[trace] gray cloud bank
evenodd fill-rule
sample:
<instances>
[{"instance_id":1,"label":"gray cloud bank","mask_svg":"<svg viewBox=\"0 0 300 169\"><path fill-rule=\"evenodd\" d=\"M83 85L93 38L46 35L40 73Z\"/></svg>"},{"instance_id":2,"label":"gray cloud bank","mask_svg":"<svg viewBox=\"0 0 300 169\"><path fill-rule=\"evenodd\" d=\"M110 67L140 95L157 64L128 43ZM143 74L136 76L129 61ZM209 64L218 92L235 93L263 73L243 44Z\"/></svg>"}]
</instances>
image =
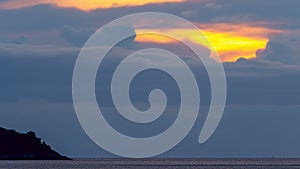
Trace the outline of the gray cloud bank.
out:
<instances>
[{"instance_id":1,"label":"gray cloud bank","mask_svg":"<svg viewBox=\"0 0 300 169\"><path fill-rule=\"evenodd\" d=\"M300 82L300 69L298 65L291 65L269 60L246 60L240 59L237 63L224 63L227 76L228 94L227 106L222 123L214 137L207 144L198 145L196 141L208 108L210 95L207 75L201 64L194 64L200 60L186 57L185 61L190 64L198 80L202 100L199 120L189 136L184 142L164 156L169 157L192 157L219 156L223 157L236 156L297 156L294 146L298 145L296 141L300 139L292 132L296 132L299 108L300 92L299 88ZM2 93L0 97L1 103L1 124L7 127L16 128L22 131L29 130L35 130L62 153L72 156L82 157L95 156L102 156L111 157L111 155L100 149L88 139L80 127L73 109L71 88L72 84L72 73L79 48L60 48L45 46L13 45L15 46L4 46L0 48L1 77L2 81L1 85ZM119 116L113 115L117 113L113 106L108 87L110 81L111 73L116 65L120 58L113 52L107 59L103 70L99 71L96 90L99 104L105 110L107 119L120 131L126 133L135 133L141 136L146 136L142 133L155 134L170 125L179 102L178 88L172 79L158 72L147 72L139 76L134 83L137 87L132 87L132 99L136 105L147 105L148 92L155 87L161 87L167 94L171 106L158 125L143 127L126 122ZM285 148L274 150L280 144ZM129 50L124 48L119 48L115 50ZM261 141L255 141L258 136ZM277 138L276 142L270 138ZM291 138L286 141L286 137ZM153 79L162 79L158 81ZM256 134L248 134L254 132ZM265 151L257 151L262 149Z\"/></svg>"}]
</instances>

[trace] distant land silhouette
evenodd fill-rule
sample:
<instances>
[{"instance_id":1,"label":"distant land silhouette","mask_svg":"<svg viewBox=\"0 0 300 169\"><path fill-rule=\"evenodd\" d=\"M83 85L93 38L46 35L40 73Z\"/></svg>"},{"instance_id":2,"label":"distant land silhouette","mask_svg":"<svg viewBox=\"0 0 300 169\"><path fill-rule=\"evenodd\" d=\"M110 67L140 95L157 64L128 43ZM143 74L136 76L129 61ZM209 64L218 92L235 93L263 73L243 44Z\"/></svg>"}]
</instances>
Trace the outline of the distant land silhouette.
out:
<instances>
[{"instance_id":1,"label":"distant land silhouette","mask_svg":"<svg viewBox=\"0 0 300 169\"><path fill-rule=\"evenodd\" d=\"M41 138L37 138L35 133L31 131L25 134L19 133L14 130L8 130L0 127L0 160L70 160L70 158L63 156L51 149L51 147L44 142L41 142Z\"/></svg>"}]
</instances>

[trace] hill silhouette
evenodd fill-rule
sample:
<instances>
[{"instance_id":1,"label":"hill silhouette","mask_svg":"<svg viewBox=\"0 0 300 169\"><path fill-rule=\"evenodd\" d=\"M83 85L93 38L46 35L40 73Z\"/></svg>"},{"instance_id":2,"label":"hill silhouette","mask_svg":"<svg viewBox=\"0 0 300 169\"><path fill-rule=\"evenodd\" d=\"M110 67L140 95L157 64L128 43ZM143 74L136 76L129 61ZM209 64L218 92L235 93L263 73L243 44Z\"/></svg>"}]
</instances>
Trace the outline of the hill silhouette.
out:
<instances>
[{"instance_id":1,"label":"hill silhouette","mask_svg":"<svg viewBox=\"0 0 300 169\"><path fill-rule=\"evenodd\" d=\"M41 142L41 139L36 137L35 133L31 131L25 134L19 133L14 130L8 130L0 127L0 160L69 160L69 158L64 156L62 156L58 153L51 149L51 147L44 142Z\"/></svg>"}]
</instances>

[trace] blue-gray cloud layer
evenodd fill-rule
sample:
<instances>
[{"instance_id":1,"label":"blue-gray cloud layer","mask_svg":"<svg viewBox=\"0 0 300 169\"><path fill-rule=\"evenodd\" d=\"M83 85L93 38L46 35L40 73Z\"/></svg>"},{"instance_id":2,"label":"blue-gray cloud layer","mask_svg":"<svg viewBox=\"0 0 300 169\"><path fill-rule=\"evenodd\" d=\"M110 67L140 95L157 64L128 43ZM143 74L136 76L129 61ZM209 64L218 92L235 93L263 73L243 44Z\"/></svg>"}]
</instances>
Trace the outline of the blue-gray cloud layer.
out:
<instances>
[{"instance_id":1,"label":"blue-gray cloud layer","mask_svg":"<svg viewBox=\"0 0 300 169\"><path fill-rule=\"evenodd\" d=\"M245 60L241 59L237 63L224 63L227 76L228 88L228 101L223 121L217 132L210 142L201 146L196 143L196 138L199 133L209 105L210 91L207 76L201 64L193 64L192 67L200 85L202 105L199 121L188 138L178 147L165 155L170 156L272 156L297 155L297 151L293 147L297 146L298 135L294 134L299 126L297 121L299 109L300 92L299 88L300 82L300 68L296 65L289 65L278 62L262 60ZM1 60L1 82L2 93L0 97L1 103L1 125L25 131L30 129L35 130L44 138L62 153L73 156L110 156L91 142L84 133L80 127L73 109L71 88L72 84L71 79L76 57L79 51L77 48L59 48L43 46L13 45L0 48ZM135 133L135 136L146 136L156 134L171 124L178 108L178 89L172 80L157 72L149 72L137 78L135 83L140 85L132 88L133 101L137 101L137 105L142 103L147 105L148 91L157 85L166 91L171 105L167 114L157 125L144 127L127 123L119 116L113 115L117 112L113 107L109 92L105 86L109 82L111 75L110 73L118 61L120 57L114 57L116 53L111 54L112 61L109 57L102 71L99 71L99 77L106 82L97 81L97 89L99 105L104 107L105 115L118 130L125 133ZM199 60L191 59L184 59L189 63L195 63ZM274 150L280 144L287 149ZM121 50L128 50L119 47L116 51ZM150 79L162 79L157 81ZM286 141L286 137L291 138ZM278 140L269 140L273 138ZM261 149L265 151L257 151Z\"/></svg>"}]
</instances>

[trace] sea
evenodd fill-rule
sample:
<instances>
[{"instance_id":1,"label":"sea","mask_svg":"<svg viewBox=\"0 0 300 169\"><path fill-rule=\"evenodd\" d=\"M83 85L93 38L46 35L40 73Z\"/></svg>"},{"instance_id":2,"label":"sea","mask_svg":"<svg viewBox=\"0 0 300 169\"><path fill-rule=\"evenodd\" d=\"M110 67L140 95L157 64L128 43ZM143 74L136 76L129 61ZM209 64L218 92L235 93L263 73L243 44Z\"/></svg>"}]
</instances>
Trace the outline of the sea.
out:
<instances>
[{"instance_id":1,"label":"sea","mask_svg":"<svg viewBox=\"0 0 300 169\"><path fill-rule=\"evenodd\" d=\"M292 169L300 168L300 159L281 159L277 158L263 159L202 159L138 159L118 159L76 159L69 161L0 161L0 168L3 169L141 169L203 169L268 169L285 169L294 168Z\"/></svg>"}]
</instances>

